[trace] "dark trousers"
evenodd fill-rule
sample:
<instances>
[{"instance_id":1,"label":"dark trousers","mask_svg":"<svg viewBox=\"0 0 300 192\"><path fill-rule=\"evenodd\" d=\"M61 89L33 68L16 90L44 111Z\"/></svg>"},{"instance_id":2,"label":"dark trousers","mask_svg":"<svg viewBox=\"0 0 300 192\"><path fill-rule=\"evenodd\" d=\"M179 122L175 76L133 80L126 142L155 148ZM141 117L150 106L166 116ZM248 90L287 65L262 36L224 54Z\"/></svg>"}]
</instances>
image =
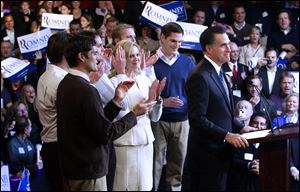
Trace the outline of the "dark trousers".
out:
<instances>
[{"instance_id":1,"label":"dark trousers","mask_svg":"<svg viewBox=\"0 0 300 192\"><path fill-rule=\"evenodd\" d=\"M113 187L115 173L116 165L116 156L114 146L112 141L110 141L109 144L110 151L108 152L110 153L109 156L109 164L108 173L106 177L107 183L107 189L108 191L112 191Z\"/></svg>"},{"instance_id":2,"label":"dark trousers","mask_svg":"<svg viewBox=\"0 0 300 192\"><path fill-rule=\"evenodd\" d=\"M52 142L50 143L43 143L41 153L41 157L42 157L45 174L47 177L52 191L63 191L63 179L58 156L58 147L57 142Z\"/></svg>"},{"instance_id":3,"label":"dark trousers","mask_svg":"<svg viewBox=\"0 0 300 192\"><path fill-rule=\"evenodd\" d=\"M192 172L191 174L190 172L190 190L194 191L198 190L199 191L224 191L226 190L227 174L226 172L219 172L221 173L216 172L200 173L196 172Z\"/></svg>"}]
</instances>

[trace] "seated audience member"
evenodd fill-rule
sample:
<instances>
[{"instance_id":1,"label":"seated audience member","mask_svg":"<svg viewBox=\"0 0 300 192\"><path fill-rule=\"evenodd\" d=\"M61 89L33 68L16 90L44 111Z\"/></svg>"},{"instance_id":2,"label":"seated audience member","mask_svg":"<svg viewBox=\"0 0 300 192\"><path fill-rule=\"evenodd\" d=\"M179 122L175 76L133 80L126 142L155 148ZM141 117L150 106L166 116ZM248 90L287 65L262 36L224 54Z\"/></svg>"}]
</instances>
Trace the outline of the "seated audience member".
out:
<instances>
[{"instance_id":1,"label":"seated audience member","mask_svg":"<svg viewBox=\"0 0 300 192\"><path fill-rule=\"evenodd\" d=\"M249 101L245 100L240 100L236 105L235 113L235 117L242 123L246 126L250 125L250 119L253 113L253 107L251 103Z\"/></svg>"},{"instance_id":2,"label":"seated audience member","mask_svg":"<svg viewBox=\"0 0 300 192\"><path fill-rule=\"evenodd\" d=\"M245 99L249 101L253 106L254 107L254 111L258 111L265 112L270 115L270 118L273 119L276 115L276 108L274 103L268 99L265 98L261 92L261 91L263 87L262 82L262 78L256 75L252 75L254 76L248 76L246 79L246 84L247 94L241 99Z\"/></svg>"},{"instance_id":3,"label":"seated audience member","mask_svg":"<svg viewBox=\"0 0 300 192\"><path fill-rule=\"evenodd\" d=\"M76 34L80 32L82 30L80 20L74 19L69 23L69 33L72 34Z\"/></svg>"},{"instance_id":4,"label":"seated audience member","mask_svg":"<svg viewBox=\"0 0 300 192\"><path fill-rule=\"evenodd\" d=\"M80 20L81 25L82 29L82 30L95 31L95 27L94 29L93 24L92 18L90 14L85 13L81 15Z\"/></svg>"},{"instance_id":5,"label":"seated audience member","mask_svg":"<svg viewBox=\"0 0 300 192\"><path fill-rule=\"evenodd\" d=\"M253 26L245 22L246 14L246 12L244 7L242 4L238 4L233 7L233 11L232 16L234 20L233 24L231 26L234 32L232 37L232 41L236 42L239 47L248 44L250 39L249 34L251 34L251 30Z\"/></svg>"},{"instance_id":6,"label":"seated audience member","mask_svg":"<svg viewBox=\"0 0 300 192\"><path fill-rule=\"evenodd\" d=\"M17 30L16 29L16 28L13 15L9 13L6 13L3 18L4 27L5 28L1 29L1 42L4 41L10 41L12 45L13 49L17 49L19 46L17 41L17 37L24 35L26 34L21 32Z\"/></svg>"},{"instance_id":7,"label":"seated audience member","mask_svg":"<svg viewBox=\"0 0 300 192\"><path fill-rule=\"evenodd\" d=\"M252 27L250 35L250 43L249 43L245 45L240 48L239 62L249 67L250 68L254 65L256 65L258 60L264 58L265 46L261 44L260 40L261 36L260 30L257 26L253 26L255 27Z\"/></svg>"},{"instance_id":8,"label":"seated audience member","mask_svg":"<svg viewBox=\"0 0 300 192\"><path fill-rule=\"evenodd\" d=\"M17 103L16 101L10 110L9 110L7 118L5 123L4 132L4 139L5 137L8 141L15 133L15 119L20 117L24 117L29 118L28 106L23 102L21 101L17 101ZM34 146L37 144L41 143L38 128L35 123L31 123L31 133L29 137L28 135L28 138Z\"/></svg>"},{"instance_id":9,"label":"seated audience member","mask_svg":"<svg viewBox=\"0 0 300 192\"><path fill-rule=\"evenodd\" d=\"M81 8L80 9L81 3L81 1L71 1L72 10L72 14L73 14L75 20L80 20L80 18L83 12Z\"/></svg>"},{"instance_id":10,"label":"seated audience member","mask_svg":"<svg viewBox=\"0 0 300 192\"><path fill-rule=\"evenodd\" d=\"M59 9L60 13L64 15L68 15L71 14L72 9L71 5L67 4L64 4L60 6Z\"/></svg>"},{"instance_id":11,"label":"seated audience member","mask_svg":"<svg viewBox=\"0 0 300 192\"><path fill-rule=\"evenodd\" d=\"M273 94L270 96L270 100L273 101L276 106L277 114L277 115L281 115L283 111L282 104L287 95L288 95L294 92L293 90L294 88L295 78L290 72L286 71L283 71L279 79L280 85L279 83L280 88L280 92L279 95Z\"/></svg>"},{"instance_id":12,"label":"seated audience member","mask_svg":"<svg viewBox=\"0 0 300 192\"><path fill-rule=\"evenodd\" d=\"M298 124L299 122L298 109L299 111L299 94L297 93L291 93L285 98L283 103L282 105L283 109L283 113L281 116L274 118L273 123L273 127L276 127L281 126L285 124L290 123Z\"/></svg>"},{"instance_id":13,"label":"seated audience member","mask_svg":"<svg viewBox=\"0 0 300 192\"><path fill-rule=\"evenodd\" d=\"M206 20L206 16L205 11L201 9L198 9L194 11L193 15L193 19L192 23L203 25L204 25L204 24Z\"/></svg>"},{"instance_id":14,"label":"seated audience member","mask_svg":"<svg viewBox=\"0 0 300 192\"><path fill-rule=\"evenodd\" d=\"M37 6L37 11L36 20L34 20L31 24L31 30L30 28L31 33L33 33L41 30L42 16L43 13L47 13L46 7L45 9L43 6L39 6L38 8Z\"/></svg>"},{"instance_id":15,"label":"seated audience member","mask_svg":"<svg viewBox=\"0 0 300 192\"><path fill-rule=\"evenodd\" d=\"M4 85L7 89L9 93L13 103L19 100L20 94L21 94L21 90L23 86L25 83L25 81L23 77L22 79L18 80L14 82L13 82L9 79L5 79L4 81Z\"/></svg>"},{"instance_id":16,"label":"seated audience member","mask_svg":"<svg viewBox=\"0 0 300 192\"><path fill-rule=\"evenodd\" d=\"M232 166L230 170L228 182L228 190L233 191L259 191L259 143L255 143L251 144L247 148L243 149L237 149L234 154L234 158ZM268 118L266 114L262 112L254 112L250 120L250 125L258 130L262 130L267 129L268 122Z\"/></svg>"},{"instance_id":17,"label":"seated audience member","mask_svg":"<svg viewBox=\"0 0 300 192\"><path fill-rule=\"evenodd\" d=\"M36 108L36 92L33 86L29 84L25 84L22 88L19 100L23 103L26 104L27 108L28 116L32 124L32 130L30 140L34 145L43 143L41 141L40 134L42 129L42 125L39 119L39 115Z\"/></svg>"},{"instance_id":18,"label":"seated audience member","mask_svg":"<svg viewBox=\"0 0 300 192\"><path fill-rule=\"evenodd\" d=\"M276 49L281 53L282 51L286 51L287 52L286 57L288 60L295 56L297 52L299 49L299 35L295 28L291 28L291 19L290 21L291 16L289 11L285 9L283 9L278 12L276 21L277 25L273 31L269 34L267 42L267 48L268 48L272 47Z\"/></svg>"},{"instance_id":19,"label":"seated audience member","mask_svg":"<svg viewBox=\"0 0 300 192\"><path fill-rule=\"evenodd\" d=\"M1 41L1 61L8 58L13 56L13 47L10 41Z\"/></svg>"},{"instance_id":20,"label":"seated audience member","mask_svg":"<svg viewBox=\"0 0 300 192\"><path fill-rule=\"evenodd\" d=\"M288 123L298 124L299 126L299 94L297 93L290 93L285 99L283 103L283 115L276 117L273 121L273 127L275 127L279 128L284 125ZM299 191L299 138L292 138L294 139L290 139L291 151L290 171L291 177L291 189L297 191Z\"/></svg>"},{"instance_id":21,"label":"seated audience member","mask_svg":"<svg viewBox=\"0 0 300 192\"><path fill-rule=\"evenodd\" d=\"M15 129L16 133L7 144L8 155L9 169L11 175L11 179L16 178L22 182L22 180L28 180L29 178L30 172L34 172L38 170L37 163L37 156L35 148L28 138L30 136L31 128L31 123L29 119L25 117L20 117L16 119L15 125ZM27 181L28 183L26 191L30 191L30 181ZM17 190L16 188L11 190Z\"/></svg>"}]
</instances>

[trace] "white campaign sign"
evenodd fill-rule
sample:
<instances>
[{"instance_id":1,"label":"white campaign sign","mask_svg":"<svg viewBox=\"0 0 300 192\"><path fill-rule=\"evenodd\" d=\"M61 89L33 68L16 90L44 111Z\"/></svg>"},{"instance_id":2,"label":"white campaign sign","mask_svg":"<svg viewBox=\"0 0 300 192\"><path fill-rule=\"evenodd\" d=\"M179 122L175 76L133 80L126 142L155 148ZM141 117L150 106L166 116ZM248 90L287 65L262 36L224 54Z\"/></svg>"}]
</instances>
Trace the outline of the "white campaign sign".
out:
<instances>
[{"instance_id":1,"label":"white campaign sign","mask_svg":"<svg viewBox=\"0 0 300 192\"><path fill-rule=\"evenodd\" d=\"M57 14L47 13L43 13L42 18L42 27L44 27L54 29L69 29L69 24L73 19L73 15L67 15Z\"/></svg>"},{"instance_id":2,"label":"white campaign sign","mask_svg":"<svg viewBox=\"0 0 300 192\"><path fill-rule=\"evenodd\" d=\"M185 48L199 50L201 50L199 40L202 33L207 27L207 26L197 24L182 22L180 22L179 21L175 23L177 23L183 28L184 32L183 40L181 48Z\"/></svg>"},{"instance_id":3,"label":"white campaign sign","mask_svg":"<svg viewBox=\"0 0 300 192\"><path fill-rule=\"evenodd\" d=\"M48 40L51 35L51 30L48 28L47 28L40 31L26 35L18 37L17 40L22 54L31 52L35 51L40 50L47 47Z\"/></svg>"},{"instance_id":4,"label":"white campaign sign","mask_svg":"<svg viewBox=\"0 0 300 192\"><path fill-rule=\"evenodd\" d=\"M161 27L166 24L170 22L174 22L177 20L178 16L175 14L169 11L154 4L153 3L147 2L144 9L142 13L141 20L142 22L147 23L156 27Z\"/></svg>"}]
</instances>

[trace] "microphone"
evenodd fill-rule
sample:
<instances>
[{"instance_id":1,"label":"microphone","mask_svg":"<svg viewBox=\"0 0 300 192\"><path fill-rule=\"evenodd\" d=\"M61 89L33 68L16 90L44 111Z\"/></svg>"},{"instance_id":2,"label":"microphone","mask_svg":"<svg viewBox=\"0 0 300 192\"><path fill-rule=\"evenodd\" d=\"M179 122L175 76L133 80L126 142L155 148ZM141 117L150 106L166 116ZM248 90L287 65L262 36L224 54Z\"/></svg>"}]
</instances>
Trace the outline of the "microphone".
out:
<instances>
[{"instance_id":1,"label":"microphone","mask_svg":"<svg viewBox=\"0 0 300 192\"><path fill-rule=\"evenodd\" d=\"M272 121L270 115L268 111L265 103L264 100L261 99L260 101L262 102L264 108L266 109L266 113L270 123L271 133L272 134L274 134L274 130L272 125ZM262 93L255 84L254 86L252 80L251 82L251 86L253 86L256 90L260 96L264 98L267 103L268 101L264 94L263 95L263 91ZM278 117L277 119L278 129L280 129L280 124L279 126ZM270 105L268 102L269 105L270 107Z\"/></svg>"}]
</instances>

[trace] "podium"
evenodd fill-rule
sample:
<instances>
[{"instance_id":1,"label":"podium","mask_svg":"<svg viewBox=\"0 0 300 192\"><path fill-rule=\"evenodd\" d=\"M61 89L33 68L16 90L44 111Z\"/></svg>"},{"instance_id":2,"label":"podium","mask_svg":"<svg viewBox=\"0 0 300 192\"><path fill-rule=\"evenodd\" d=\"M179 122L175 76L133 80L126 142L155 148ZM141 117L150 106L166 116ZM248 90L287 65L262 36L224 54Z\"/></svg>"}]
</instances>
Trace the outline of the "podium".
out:
<instances>
[{"instance_id":1,"label":"podium","mask_svg":"<svg viewBox=\"0 0 300 192\"><path fill-rule=\"evenodd\" d=\"M273 134L269 134L265 136L254 137L247 139L249 143L260 143L259 153L260 171L259 177L260 187L260 191L290 191L290 170L289 166L290 160L290 139L294 138L299 137L299 125L294 125L280 129L275 129Z\"/></svg>"}]
</instances>

